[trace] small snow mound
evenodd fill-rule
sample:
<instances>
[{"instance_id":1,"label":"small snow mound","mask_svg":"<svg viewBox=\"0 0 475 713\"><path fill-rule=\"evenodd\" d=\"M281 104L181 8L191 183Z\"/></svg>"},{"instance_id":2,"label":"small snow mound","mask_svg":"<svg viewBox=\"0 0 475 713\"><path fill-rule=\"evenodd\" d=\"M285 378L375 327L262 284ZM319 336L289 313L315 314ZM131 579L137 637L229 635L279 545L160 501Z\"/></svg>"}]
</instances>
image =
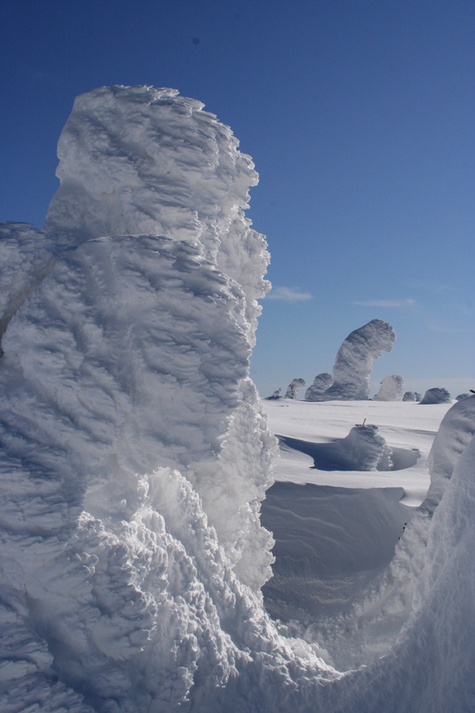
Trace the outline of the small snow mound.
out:
<instances>
[{"instance_id":1,"label":"small snow mound","mask_svg":"<svg viewBox=\"0 0 475 713\"><path fill-rule=\"evenodd\" d=\"M418 392L415 392L409 391L404 393L402 400L404 402L420 402L422 397Z\"/></svg>"},{"instance_id":2,"label":"small snow mound","mask_svg":"<svg viewBox=\"0 0 475 713\"><path fill-rule=\"evenodd\" d=\"M403 377L398 375L391 375L384 378L377 394L375 395L374 400L383 401L402 401L405 390L405 386Z\"/></svg>"},{"instance_id":3,"label":"small snow mound","mask_svg":"<svg viewBox=\"0 0 475 713\"><path fill-rule=\"evenodd\" d=\"M420 404L438 404L449 403L451 399L450 393L444 388L431 388L425 392L423 399L420 402Z\"/></svg>"},{"instance_id":4,"label":"small snow mound","mask_svg":"<svg viewBox=\"0 0 475 713\"><path fill-rule=\"evenodd\" d=\"M467 398L470 398L471 394L469 393L463 393L456 396L455 401L459 401L463 400Z\"/></svg>"}]
</instances>

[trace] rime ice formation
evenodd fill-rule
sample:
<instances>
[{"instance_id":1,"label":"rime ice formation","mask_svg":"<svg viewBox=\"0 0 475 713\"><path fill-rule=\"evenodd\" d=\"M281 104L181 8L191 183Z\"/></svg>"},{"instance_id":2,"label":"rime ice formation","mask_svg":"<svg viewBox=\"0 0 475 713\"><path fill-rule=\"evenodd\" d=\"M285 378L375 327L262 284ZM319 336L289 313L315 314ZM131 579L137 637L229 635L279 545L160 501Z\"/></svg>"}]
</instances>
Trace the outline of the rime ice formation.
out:
<instances>
[{"instance_id":1,"label":"rime ice formation","mask_svg":"<svg viewBox=\"0 0 475 713\"><path fill-rule=\"evenodd\" d=\"M370 392L370 377L372 370L372 360L379 357L385 352L391 352L396 336L393 327L388 323L378 319L374 319L362 327L353 331L344 341L337 354L333 370L333 384L322 395L321 400L367 400Z\"/></svg>"},{"instance_id":2,"label":"rime ice formation","mask_svg":"<svg viewBox=\"0 0 475 713\"><path fill-rule=\"evenodd\" d=\"M471 393L463 393L456 396L455 400L458 401L468 398L470 398Z\"/></svg>"},{"instance_id":3,"label":"rime ice formation","mask_svg":"<svg viewBox=\"0 0 475 713\"><path fill-rule=\"evenodd\" d=\"M269 400L277 400L282 398L281 390L282 391L281 386L279 389L275 390L271 396L267 397L265 397Z\"/></svg>"},{"instance_id":4,"label":"rime ice formation","mask_svg":"<svg viewBox=\"0 0 475 713\"><path fill-rule=\"evenodd\" d=\"M257 181L250 158L239 153L233 134L198 103L167 89L115 87L95 90L78 98L59 143L61 186L51 204L43 233L23 224L4 227L8 279L2 284L3 356L0 361L0 475L3 493L0 502L0 708L3 713L177 713L272 712L379 713L464 711L473 698L473 638L467 623L472 612L475 482L473 441L465 447L432 520L410 619L400 637L389 642L386 656L343 675L322 661L319 646L282 636L265 611L260 587L270 573L272 539L259 522L259 507L269 483L276 440L268 432L249 373L249 357L259 310L255 299L265 293L266 244L244 217L248 187ZM363 338L372 353L392 344L389 325L380 332L374 329Z\"/></svg>"},{"instance_id":5,"label":"rime ice formation","mask_svg":"<svg viewBox=\"0 0 475 713\"><path fill-rule=\"evenodd\" d=\"M285 394L285 398L292 399L298 399L298 392L301 388L305 387L305 380L301 378L295 378L289 385Z\"/></svg>"},{"instance_id":6,"label":"rime ice formation","mask_svg":"<svg viewBox=\"0 0 475 713\"><path fill-rule=\"evenodd\" d=\"M427 390L419 404L430 404L447 403L451 401L451 396L449 392L444 388L433 388Z\"/></svg>"},{"instance_id":7,"label":"rime ice formation","mask_svg":"<svg viewBox=\"0 0 475 713\"><path fill-rule=\"evenodd\" d=\"M32 226L24 223L6 223L0 226L0 342L10 320L28 296L42 280L52 266L52 240Z\"/></svg>"},{"instance_id":8,"label":"rime ice formation","mask_svg":"<svg viewBox=\"0 0 475 713\"><path fill-rule=\"evenodd\" d=\"M321 373L316 376L313 383L307 390L305 394L305 401L320 401L322 395L331 385L333 381L332 375L328 373Z\"/></svg>"},{"instance_id":9,"label":"rime ice formation","mask_svg":"<svg viewBox=\"0 0 475 713\"><path fill-rule=\"evenodd\" d=\"M403 377L398 375L391 375L384 378L382 382L379 390L373 399L384 401L402 401L405 391L405 385Z\"/></svg>"},{"instance_id":10,"label":"rime ice formation","mask_svg":"<svg viewBox=\"0 0 475 713\"><path fill-rule=\"evenodd\" d=\"M475 395L455 403L453 407L449 410L443 419L429 456L428 464L431 474L431 484L425 500L420 508L433 513L441 500L458 460L466 447L475 434Z\"/></svg>"},{"instance_id":11,"label":"rime ice formation","mask_svg":"<svg viewBox=\"0 0 475 713\"><path fill-rule=\"evenodd\" d=\"M310 455L314 459L315 467L321 470L358 471L383 470L393 470L392 450L387 446L385 439L378 432L378 426L371 424L354 426L345 438L337 439L329 443L313 443L279 435L279 441L286 446Z\"/></svg>"},{"instance_id":12,"label":"rime ice formation","mask_svg":"<svg viewBox=\"0 0 475 713\"><path fill-rule=\"evenodd\" d=\"M408 391L410 392L405 392L402 399L403 402L418 402L421 400L422 396L418 392L414 392Z\"/></svg>"}]
</instances>

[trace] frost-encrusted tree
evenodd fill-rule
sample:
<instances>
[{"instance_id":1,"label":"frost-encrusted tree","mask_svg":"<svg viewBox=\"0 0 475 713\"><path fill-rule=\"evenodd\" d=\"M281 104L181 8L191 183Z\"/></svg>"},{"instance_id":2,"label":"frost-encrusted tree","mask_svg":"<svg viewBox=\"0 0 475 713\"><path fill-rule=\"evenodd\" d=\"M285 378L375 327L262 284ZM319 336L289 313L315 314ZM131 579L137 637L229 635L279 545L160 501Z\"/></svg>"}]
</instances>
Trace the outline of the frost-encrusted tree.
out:
<instances>
[{"instance_id":1,"label":"frost-encrusted tree","mask_svg":"<svg viewBox=\"0 0 475 713\"><path fill-rule=\"evenodd\" d=\"M288 387L284 398L291 399L298 399L298 390L305 387L306 381L302 378L294 378Z\"/></svg>"},{"instance_id":2,"label":"frost-encrusted tree","mask_svg":"<svg viewBox=\"0 0 475 713\"><path fill-rule=\"evenodd\" d=\"M344 341L337 354L333 370L333 385L322 394L322 400L367 400L370 392L370 377L372 370L372 359L379 358L385 352L390 352L395 341L396 337L393 327L388 323L379 319L374 319L367 324L353 331Z\"/></svg>"},{"instance_id":3,"label":"frost-encrusted tree","mask_svg":"<svg viewBox=\"0 0 475 713\"><path fill-rule=\"evenodd\" d=\"M306 390L305 397L305 401L320 401L322 400L321 396L331 385L333 381L332 375L328 373L321 373L316 376L312 385Z\"/></svg>"}]
</instances>

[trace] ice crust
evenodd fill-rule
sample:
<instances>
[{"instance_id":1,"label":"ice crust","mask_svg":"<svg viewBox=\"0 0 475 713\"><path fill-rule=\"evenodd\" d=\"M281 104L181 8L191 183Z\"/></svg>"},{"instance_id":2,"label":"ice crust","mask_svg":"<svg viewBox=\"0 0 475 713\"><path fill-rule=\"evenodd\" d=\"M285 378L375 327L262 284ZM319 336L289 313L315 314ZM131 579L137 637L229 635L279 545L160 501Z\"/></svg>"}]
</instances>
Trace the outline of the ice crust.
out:
<instances>
[{"instance_id":1,"label":"ice crust","mask_svg":"<svg viewBox=\"0 0 475 713\"><path fill-rule=\"evenodd\" d=\"M259 522L259 506L270 483L275 447L249 376L249 358L259 311L256 298L265 294L266 243L244 217L248 188L258 180L250 159L239 152L233 134L199 103L168 89L114 87L95 90L78 98L59 143L61 186L51 204L43 232L22 224L6 224L1 244L9 277L2 283L3 355L0 361L1 524L0 583L0 709L5 713L169 713L192 710L198 713L320 711L444 713L474 709L473 656L474 441L456 449L458 420L449 421L439 448L449 450L453 474L430 523L405 630L389 641L387 655L344 675L323 662L319 646L283 636L264 610L260 587L270 574L272 538ZM353 397L365 390L368 362L393 344L393 329L378 320L337 358L335 382L346 387L346 367L357 353L360 379L352 382ZM454 407L473 408L473 396ZM409 536L406 562L412 562ZM403 581L397 567L392 579Z\"/></svg>"},{"instance_id":2,"label":"ice crust","mask_svg":"<svg viewBox=\"0 0 475 713\"><path fill-rule=\"evenodd\" d=\"M391 351L396 338L394 330L390 324L379 319L374 319L367 324L351 332L342 344L338 351L333 369L333 384L323 393L318 400L364 400L369 398L370 388L370 380L373 359L381 357L383 353Z\"/></svg>"}]
</instances>

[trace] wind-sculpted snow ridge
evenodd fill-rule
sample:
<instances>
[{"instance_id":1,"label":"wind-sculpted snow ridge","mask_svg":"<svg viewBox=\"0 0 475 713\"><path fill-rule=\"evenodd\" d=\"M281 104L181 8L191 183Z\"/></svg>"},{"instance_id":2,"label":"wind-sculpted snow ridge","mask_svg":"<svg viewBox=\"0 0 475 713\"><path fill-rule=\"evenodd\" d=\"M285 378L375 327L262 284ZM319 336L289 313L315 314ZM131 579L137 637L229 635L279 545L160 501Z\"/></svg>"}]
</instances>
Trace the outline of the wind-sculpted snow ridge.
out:
<instances>
[{"instance_id":1,"label":"wind-sculpted snow ridge","mask_svg":"<svg viewBox=\"0 0 475 713\"><path fill-rule=\"evenodd\" d=\"M374 400L387 401L402 401L405 393L405 385L403 377L398 375L391 375L385 377L381 383L378 393L374 396Z\"/></svg>"},{"instance_id":2,"label":"wind-sculpted snow ridge","mask_svg":"<svg viewBox=\"0 0 475 713\"><path fill-rule=\"evenodd\" d=\"M333 383L321 396L321 400L365 400L369 398L370 388L370 379L373 359L381 357L384 352L391 352L396 337L393 327L388 323L378 319L374 319L364 326L353 331L343 342L337 354L333 370Z\"/></svg>"},{"instance_id":3,"label":"wind-sculpted snow ridge","mask_svg":"<svg viewBox=\"0 0 475 713\"><path fill-rule=\"evenodd\" d=\"M268 431L248 369L268 258L265 242L244 217L248 187L258 180L248 157L239 154L233 134L195 101L180 97L171 89L105 87L78 98L60 141L60 189L53 200L43 233L22 225L6 228L19 246L11 251L7 317L0 368L0 469L2 489L0 571L0 708L3 713L164 713L282 712L440 713L469 710L472 692L473 637L469 636L474 518L473 447L467 446L434 516L415 610L404 635L382 659L344 676L323 662L319 646L283 636L264 610L260 587L270 574L272 538L259 522L259 506L269 485L275 440Z\"/></svg>"}]
</instances>

